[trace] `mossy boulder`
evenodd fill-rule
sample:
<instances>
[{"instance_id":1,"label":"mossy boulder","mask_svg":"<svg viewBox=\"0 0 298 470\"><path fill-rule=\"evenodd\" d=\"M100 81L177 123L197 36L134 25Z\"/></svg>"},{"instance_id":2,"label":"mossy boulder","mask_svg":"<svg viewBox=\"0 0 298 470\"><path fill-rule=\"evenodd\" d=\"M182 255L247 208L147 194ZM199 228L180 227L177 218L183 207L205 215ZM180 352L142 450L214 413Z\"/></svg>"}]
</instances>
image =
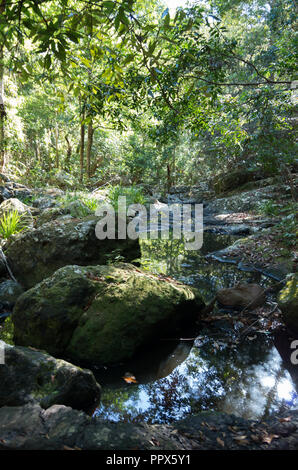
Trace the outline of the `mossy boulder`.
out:
<instances>
[{"instance_id":1,"label":"mossy boulder","mask_svg":"<svg viewBox=\"0 0 298 470\"><path fill-rule=\"evenodd\" d=\"M108 240L100 240L96 237L95 228L99 218L94 216L81 219L70 219L55 221L45 224L38 228L18 235L14 239L6 244L3 248L16 279L26 288L30 288L44 279L50 276L58 269L64 266L73 264L86 265L93 265L104 264L120 256L127 261L132 261L140 256L140 249L138 240Z\"/></svg>"},{"instance_id":2,"label":"mossy boulder","mask_svg":"<svg viewBox=\"0 0 298 470\"><path fill-rule=\"evenodd\" d=\"M100 397L100 386L96 381L91 371L77 367L65 361L54 358L46 353L28 348L14 346L6 344L2 342L0 347L4 348L4 353L5 363L0 365L0 406L16 406L23 405L27 403L39 403L41 407L47 408L55 404L62 404L78 409L89 411L95 407L99 403Z\"/></svg>"},{"instance_id":3,"label":"mossy boulder","mask_svg":"<svg viewBox=\"0 0 298 470\"><path fill-rule=\"evenodd\" d=\"M241 186L249 182L258 180L262 178L263 176L260 171L252 171L245 169L237 169L225 174L221 174L214 177L211 183L212 187L217 194L219 194L236 189Z\"/></svg>"},{"instance_id":4,"label":"mossy boulder","mask_svg":"<svg viewBox=\"0 0 298 470\"><path fill-rule=\"evenodd\" d=\"M294 274L289 274L286 279L286 284L284 288L280 291L278 299L278 304L283 314L283 318L286 324L289 328L297 333L298 331L298 274L296 273Z\"/></svg>"},{"instance_id":5,"label":"mossy boulder","mask_svg":"<svg viewBox=\"0 0 298 470\"><path fill-rule=\"evenodd\" d=\"M200 311L204 305L199 295L195 290L173 280L165 279L147 273L129 264L120 263L115 265L103 266L67 266L60 269L53 275L25 293L18 300L13 311L14 337L16 344L41 348L56 356L69 358L79 363L96 364L111 364L132 357L139 348L145 344L150 343L150 348L157 338L174 330L188 326L197 319Z\"/></svg>"}]
</instances>

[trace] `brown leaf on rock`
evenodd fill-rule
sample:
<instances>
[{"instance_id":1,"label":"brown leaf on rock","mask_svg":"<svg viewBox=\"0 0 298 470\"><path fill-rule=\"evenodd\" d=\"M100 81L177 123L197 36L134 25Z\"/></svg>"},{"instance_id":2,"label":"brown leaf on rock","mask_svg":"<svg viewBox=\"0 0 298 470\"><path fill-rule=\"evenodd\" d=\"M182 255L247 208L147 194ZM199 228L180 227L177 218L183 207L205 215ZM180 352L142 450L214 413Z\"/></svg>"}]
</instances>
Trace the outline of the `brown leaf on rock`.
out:
<instances>
[{"instance_id":1,"label":"brown leaf on rock","mask_svg":"<svg viewBox=\"0 0 298 470\"><path fill-rule=\"evenodd\" d=\"M130 384L134 383L138 383L138 381L137 381L135 376L132 374L128 372L127 373L126 372L122 378L126 381L125 382Z\"/></svg>"},{"instance_id":2,"label":"brown leaf on rock","mask_svg":"<svg viewBox=\"0 0 298 470\"><path fill-rule=\"evenodd\" d=\"M273 439L277 439L281 436L277 435L273 435L275 434L268 435L268 434L264 436L263 435L262 442L267 444L271 444L271 443Z\"/></svg>"},{"instance_id":3,"label":"brown leaf on rock","mask_svg":"<svg viewBox=\"0 0 298 470\"><path fill-rule=\"evenodd\" d=\"M223 440L218 437L216 438L218 439L216 439L218 443L219 444L223 447L225 447L225 444Z\"/></svg>"},{"instance_id":4,"label":"brown leaf on rock","mask_svg":"<svg viewBox=\"0 0 298 470\"><path fill-rule=\"evenodd\" d=\"M291 421L291 417L289 416L290 417L280 418L279 419L280 424L281 423L286 422L290 422Z\"/></svg>"},{"instance_id":5,"label":"brown leaf on rock","mask_svg":"<svg viewBox=\"0 0 298 470\"><path fill-rule=\"evenodd\" d=\"M153 438L148 442L154 446L160 446L160 442L155 438Z\"/></svg>"}]
</instances>

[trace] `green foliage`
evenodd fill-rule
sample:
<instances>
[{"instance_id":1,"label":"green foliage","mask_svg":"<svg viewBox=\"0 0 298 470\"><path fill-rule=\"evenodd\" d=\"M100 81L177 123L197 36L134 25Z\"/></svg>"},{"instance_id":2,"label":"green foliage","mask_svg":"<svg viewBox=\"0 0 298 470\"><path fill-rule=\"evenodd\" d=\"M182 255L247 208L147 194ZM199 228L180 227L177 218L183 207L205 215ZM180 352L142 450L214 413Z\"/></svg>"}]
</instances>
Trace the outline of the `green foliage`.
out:
<instances>
[{"instance_id":1,"label":"green foliage","mask_svg":"<svg viewBox=\"0 0 298 470\"><path fill-rule=\"evenodd\" d=\"M98 206L98 200L94 198L87 197L83 197L82 200L82 201L91 211L95 212Z\"/></svg>"},{"instance_id":2,"label":"green foliage","mask_svg":"<svg viewBox=\"0 0 298 470\"><path fill-rule=\"evenodd\" d=\"M280 243L284 246L289 248L293 248L297 243L297 238L298 234L297 227L297 212L298 206L296 202L292 202L285 205L277 204L270 200L263 204L259 206L260 213L267 215L281 218L281 221L277 224L276 224L272 230L272 234L276 242Z\"/></svg>"},{"instance_id":3,"label":"green foliage","mask_svg":"<svg viewBox=\"0 0 298 470\"><path fill-rule=\"evenodd\" d=\"M57 200L63 209L68 208L72 203L77 201L82 204L77 205L72 209L70 209L70 213L73 217L77 217L82 218L90 215L90 211L95 212L98 206L98 202L95 198L89 197L84 193L80 192L70 193L66 192L63 196L58 197Z\"/></svg>"},{"instance_id":4,"label":"green foliage","mask_svg":"<svg viewBox=\"0 0 298 470\"><path fill-rule=\"evenodd\" d=\"M1 324L0 325L0 340L1 340L8 344L13 345L14 345L13 338L14 330L14 326L11 317L7 317L3 323Z\"/></svg>"},{"instance_id":5,"label":"green foliage","mask_svg":"<svg viewBox=\"0 0 298 470\"><path fill-rule=\"evenodd\" d=\"M284 245L289 247L293 249L293 247L297 246L298 231L297 228L297 204L296 206L296 210L290 213L284 217L281 223L277 225L276 230L277 228L277 237Z\"/></svg>"},{"instance_id":6,"label":"green foliage","mask_svg":"<svg viewBox=\"0 0 298 470\"><path fill-rule=\"evenodd\" d=\"M57 169L68 171L75 190L83 189L83 183L96 187L116 182L122 186L133 184L147 184L167 190L173 185L193 184L209 178L214 172L223 173L239 167L264 170L266 174L277 174L282 164L291 165L297 152L294 138L295 108L291 83L295 78L295 52L297 38L294 2L290 0L265 1L259 0L245 2L241 0L195 2L191 7L177 9L175 15L156 0L86 2L82 0L55 2L51 0L5 3L0 16L0 43L4 48L4 67L11 72L5 78L7 112L5 144L11 167L20 172L22 181L35 187L43 187L50 181L54 184ZM85 135L84 152L80 156L82 124ZM92 142L87 134L89 125L93 126ZM90 165L86 165L87 147L90 151Z\"/></svg>"},{"instance_id":7,"label":"green foliage","mask_svg":"<svg viewBox=\"0 0 298 470\"><path fill-rule=\"evenodd\" d=\"M72 193L66 192L63 196L59 196L57 199L57 201L61 206L63 208L67 207L69 204L75 201L81 200L82 194L78 193Z\"/></svg>"},{"instance_id":8,"label":"green foliage","mask_svg":"<svg viewBox=\"0 0 298 470\"><path fill-rule=\"evenodd\" d=\"M124 187L120 185L115 185L110 188L108 195L108 197L115 210L118 210L118 199L121 195L126 197L126 205L128 206L132 204L140 204L144 205L146 202L146 198L143 192L142 188L135 186L128 187Z\"/></svg>"},{"instance_id":9,"label":"green foliage","mask_svg":"<svg viewBox=\"0 0 298 470\"><path fill-rule=\"evenodd\" d=\"M0 236L5 239L9 238L13 235L19 233L25 229L25 228L22 222L22 217L18 212L17 210L13 211L10 211L6 213L4 213L2 217L0 219Z\"/></svg>"},{"instance_id":10,"label":"green foliage","mask_svg":"<svg viewBox=\"0 0 298 470\"><path fill-rule=\"evenodd\" d=\"M271 200L270 200L263 203L259 206L259 210L261 214L263 214L271 216L278 216L280 213L280 204L275 203Z\"/></svg>"}]
</instances>

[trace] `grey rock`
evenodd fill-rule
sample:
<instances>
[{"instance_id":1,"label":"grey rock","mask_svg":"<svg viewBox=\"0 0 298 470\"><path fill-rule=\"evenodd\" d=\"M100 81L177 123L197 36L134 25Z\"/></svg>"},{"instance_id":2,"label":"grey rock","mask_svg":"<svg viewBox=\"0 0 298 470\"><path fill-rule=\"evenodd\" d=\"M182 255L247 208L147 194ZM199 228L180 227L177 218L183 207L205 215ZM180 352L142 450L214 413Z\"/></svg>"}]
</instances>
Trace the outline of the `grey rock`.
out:
<instances>
[{"instance_id":1,"label":"grey rock","mask_svg":"<svg viewBox=\"0 0 298 470\"><path fill-rule=\"evenodd\" d=\"M274 416L260 423L217 412L203 412L177 423L159 425L123 423L113 423L89 417L82 412L60 405L55 405L46 410L42 410L38 405L26 405L22 407L6 407L0 408L0 449L7 450L63 450L67 449L80 450L149 450L155 452L162 450L269 450L298 450L298 411L287 411L286 415ZM274 436L269 444L264 441L264 436ZM290 417L291 421L281 420L285 416ZM236 438L245 435L245 444L243 438Z\"/></svg>"},{"instance_id":2,"label":"grey rock","mask_svg":"<svg viewBox=\"0 0 298 470\"><path fill-rule=\"evenodd\" d=\"M140 249L138 240L108 240L110 239L100 240L95 236L95 227L99 218L92 216L82 219L74 219L55 221L45 224L34 230L22 233L6 244L3 248L15 277L25 288L29 288L51 275L58 269L63 266L75 264L82 265L92 265L103 264L120 256L129 261L140 257Z\"/></svg>"},{"instance_id":3,"label":"grey rock","mask_svg":"<svg viewBox=\"0 0 298 470\"><path fill-rule=\"evenodd\" d=\"M17 406L29 403L39 403L41 407L47 408L55 404L63 404L78 409L82 409L88 411L93 408L98 404L100 397L100 386L96 381L91 371L77 367L65 361L55 358L44 352L28 348L17 346L13 346L4 343L4 353L5 363L0 365L0 406Z\"/></svg>"},{"instance_id":4,"label":"grey rock","mask_svg":"<svg viewBox=\"0 0 298 470\"><path fill-rule=\"evenodd\" d=\"M23 288L17 283L12 280L7 280L1 283L0 284L0 301L1 303L5 302L9 304L11 306L13 306L18 298L23 292Z\"/></svg>"}]
</instances>

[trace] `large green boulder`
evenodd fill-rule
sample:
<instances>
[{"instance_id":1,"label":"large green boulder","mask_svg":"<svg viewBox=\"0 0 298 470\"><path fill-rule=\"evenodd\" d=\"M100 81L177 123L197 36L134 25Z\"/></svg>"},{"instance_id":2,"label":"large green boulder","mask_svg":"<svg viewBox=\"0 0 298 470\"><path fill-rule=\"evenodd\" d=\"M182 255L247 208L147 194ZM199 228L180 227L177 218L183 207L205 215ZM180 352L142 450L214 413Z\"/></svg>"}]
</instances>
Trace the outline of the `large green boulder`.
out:
<instances>
[{"instance_id":1,"label":"large green boulder","mask_svg":"<svg viewBox=\"0 0 298 470\"><path fill-rule=\"evenodd\" d=\"M108 240L99 240L95 234L95 228L99 218L94 216L81 219L73 219L58 221L53 221L38 228L18 235L15 239L7 243L3 248L16 279L26 288L30 288L44 279L50 276L58 269L64 266L73 264L84 265L94 265L103 264L120 256L127 261L132 261L140 256L139 240Z\"/></svg>"},{"instance_id":2,"label":"large green boulder","mask_svg":"<svg viewBox=\"0 0 298 470\"><path fill-rule=\"evenodd\" d=\"M156 339L178 328L186 327L196 320L204 304L196 291L176 281L152 275L129 264L120 263L116 265L83 267L79 266L67 266L58 270L54 275L23 294L16 303L13 314L14 334L16 344L44 349L55 356L68 358L79 363L96 364L104 364L115 363L133 356L140 347L147 343L153 344Z\"/></svg>"},{"instance_id":3,"label":"large green boulder","mask_svg":"<svg viewBox=\"0 0 298 470\"><path fill-rule=\"evenodd\" d=\"M0 364L0 407L5 406L16 406L23 405L27 403L39 403L43 408L47 408L55 404L62 404L87 411L90 411L96 407L100 399L100 386L96 381L91 371L77 367L63 360L56 359L44 352L28 348L12 346L0 341L0 345L2 356L4 351L4 364Z\"/></svg>"},{"instance_id":4,"label":"large green boulder","mask_svg":"<svg viewBox=\"0 0 298 470\"><path fill-rule=\"evenodd\" d=\"M287 276L286 283L285 287L280 291L278 299L278 304L283 314L283 318L287 326L293 331L298 332L298 287L297 283L298 279L298 274L296 273L294 274L290 274Z\"/></svg>"}]
</instances>

